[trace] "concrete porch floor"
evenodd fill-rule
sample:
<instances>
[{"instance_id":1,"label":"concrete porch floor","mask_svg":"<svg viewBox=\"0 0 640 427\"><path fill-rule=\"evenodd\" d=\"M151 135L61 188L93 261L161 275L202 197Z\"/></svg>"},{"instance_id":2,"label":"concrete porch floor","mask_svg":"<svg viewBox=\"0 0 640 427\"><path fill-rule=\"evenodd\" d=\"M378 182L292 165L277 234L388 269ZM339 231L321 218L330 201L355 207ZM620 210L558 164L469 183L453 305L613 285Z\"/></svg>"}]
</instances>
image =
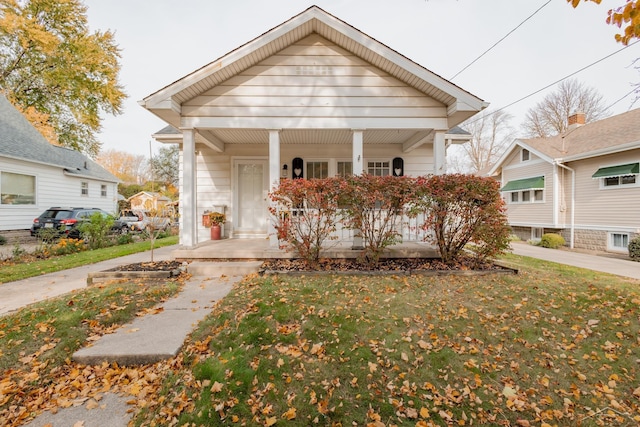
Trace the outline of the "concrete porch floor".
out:
<instances>
[{"instance_id":1,"label":"concrete porch floor","mask_svg":"<svg viewBox=\"0 0 640 427\"><path fill-rule=\"evenodd\" d=\"M265 238L250 238L248 239L226 239L202 242L193 248L185 248L181 247L173 251L171 255L175 260L247 260L280 259L294 258L294 253L269 247L269 240ZM438 258L439 254L436 248L426 243L420 242L406 242L386 249L381 258ZM351 243L337 244L331 241L326 250L321 251L321 257L342 259L349 258L356 258L361 251L351 249Z\"/></svg>"}]
</instances>

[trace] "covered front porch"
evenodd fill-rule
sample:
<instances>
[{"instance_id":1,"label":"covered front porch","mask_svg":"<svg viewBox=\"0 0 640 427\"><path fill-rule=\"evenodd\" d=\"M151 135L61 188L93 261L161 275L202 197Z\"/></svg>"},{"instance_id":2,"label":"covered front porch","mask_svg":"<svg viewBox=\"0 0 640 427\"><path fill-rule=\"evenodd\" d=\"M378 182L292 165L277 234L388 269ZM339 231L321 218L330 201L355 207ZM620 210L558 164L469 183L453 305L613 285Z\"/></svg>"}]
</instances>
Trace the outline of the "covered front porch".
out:
<instances>
[{"instance_id":1,"label":"covered front porch","mask_svg":"<svg viewBox=\"0 0 640 427\"><path fill-rule=\"evenodd\" d=\"M172 257L178 260L201 260L205 261L238 260L249 260L284 259L295 258L295 253L272 247L268 238L258 238L238 239L234 238L203 242L192 248L182 247L172 252ZM438 258L439 254L436 248L424 242L406 242L390 247L383 253L382 258ZM338 259L357 258L361 251L352 249L351 243L332 243L321 252L322 258L334 258Z\"/></svg>"}]
</instances>

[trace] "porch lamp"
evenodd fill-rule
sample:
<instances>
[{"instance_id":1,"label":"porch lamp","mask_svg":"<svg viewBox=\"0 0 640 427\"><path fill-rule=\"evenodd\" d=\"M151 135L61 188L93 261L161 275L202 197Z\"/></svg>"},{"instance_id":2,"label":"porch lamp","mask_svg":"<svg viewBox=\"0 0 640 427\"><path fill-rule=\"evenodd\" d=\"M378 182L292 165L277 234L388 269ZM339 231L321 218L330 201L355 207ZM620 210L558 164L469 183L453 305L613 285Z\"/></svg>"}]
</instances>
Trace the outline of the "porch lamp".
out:
<instances>
[{"instance_id":1,"label":"porch lamp","mask_svg":"<svg viewBox=\"0 0 640 427\"><path fill-rule=\"evenodd\" d=\"M287 178L288 176L288 166L287 164L283 164L281 173L281 177L283 178Z\"/></svg>"}]
</instances>

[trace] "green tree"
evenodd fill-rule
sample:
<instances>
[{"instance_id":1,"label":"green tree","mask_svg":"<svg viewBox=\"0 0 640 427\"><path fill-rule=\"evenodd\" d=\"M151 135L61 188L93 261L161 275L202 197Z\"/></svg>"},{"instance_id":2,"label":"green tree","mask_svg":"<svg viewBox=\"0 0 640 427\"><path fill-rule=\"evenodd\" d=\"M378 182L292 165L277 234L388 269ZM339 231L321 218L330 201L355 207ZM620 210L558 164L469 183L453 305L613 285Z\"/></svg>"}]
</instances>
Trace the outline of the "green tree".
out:
<instances>
[{"instance_id":1,"label":"green tree","mask_svg":"<svg viewBox=\"0 0 640 427\"><path fill-rule=\"evenodd\" d=\"M178 184L179 176L179 149L178 145L172 144L173 145L161 147L157 155L151 158L150 162L152 178L156 181L160 181L166 184L170 184L174 186Z\"/></svg>"},{"instance_id":2,"label":"green tree","mask_svg":"<svg viewBox=\"0 0 640 427\"><path fill-rule=\"evenodd\" d=\"M95 135L101 128L100 113L119 114L126 96L118 80L120 51L115 43L112 31L90 33L87 20L87 7L79 0L0 0L0 89L12 103L23 111L36 111L39 122L46 118L46 122L54 131L54 135L45 135L51 142L81 151L94 157L98 154L100 145Z\"/></svg>"}]
</instances>

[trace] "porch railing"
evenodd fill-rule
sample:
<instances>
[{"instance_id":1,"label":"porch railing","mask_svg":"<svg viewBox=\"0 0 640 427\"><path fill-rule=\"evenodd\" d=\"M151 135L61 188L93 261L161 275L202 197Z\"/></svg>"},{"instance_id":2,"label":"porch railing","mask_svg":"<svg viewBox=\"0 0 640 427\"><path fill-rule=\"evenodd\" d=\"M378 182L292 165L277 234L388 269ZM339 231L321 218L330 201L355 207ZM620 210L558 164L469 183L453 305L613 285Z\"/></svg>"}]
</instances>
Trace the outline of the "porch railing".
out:
<instances>
[{"instance_id":1,"label":"porch railing","mask_svg":"<svg viewBox=\"0 0 640 427\"><path fill-rule=\"evenodd\" d=\"M422 227L425 221L425 214L419 214L415 216L404 215L400 216L396 222L395 226L401 237L402 242L425 242L431 231L425 231ZM355 230L346 226L342 222L338 221L336 225L336 229L332 234L330 238L326 243L327 246L337 245L342 246L350 245L354 241ZM304 209L295 209L287 213L295 216L313 212L312 210ZM281 210L280 215L286 215Z\"/></svg>"}]
</instances>

